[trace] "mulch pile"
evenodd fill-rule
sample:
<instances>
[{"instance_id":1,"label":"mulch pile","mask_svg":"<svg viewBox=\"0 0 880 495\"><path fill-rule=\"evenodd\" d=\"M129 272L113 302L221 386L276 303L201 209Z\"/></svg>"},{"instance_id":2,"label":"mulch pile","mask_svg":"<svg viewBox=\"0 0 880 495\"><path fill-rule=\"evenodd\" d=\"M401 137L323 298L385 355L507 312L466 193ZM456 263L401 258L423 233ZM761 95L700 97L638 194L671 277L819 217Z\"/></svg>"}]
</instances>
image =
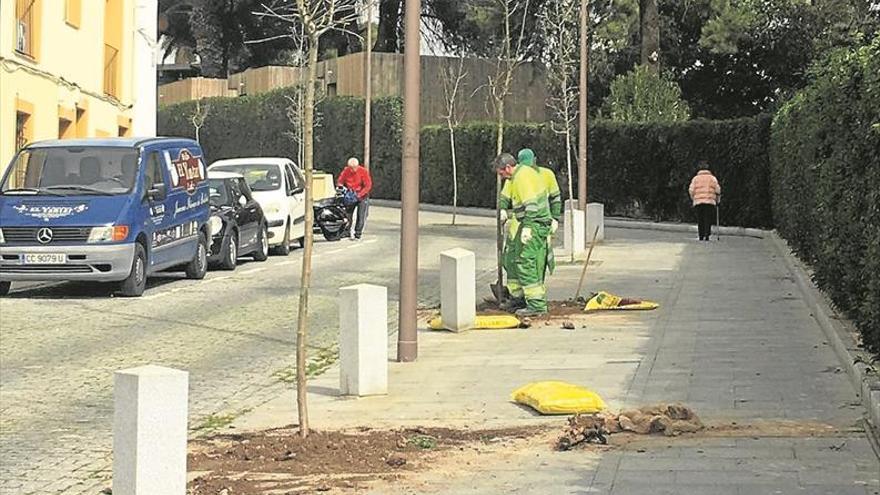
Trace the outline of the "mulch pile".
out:
<instances>
[{"instance_id":1,"label":"mulch pile","mask_svg":"<svg viewBox=\"0 0 880 495\"><path fill-rule=\"evenodd\" d=\"M418 428L386 431L364 428L349 432L328 432L314 431L305 439L300 438L297 430L293 427L239 435L220 435L190 442L189 471L199 475L189 483L189 495L230 495L260 493L315 493L340 488L357 488L360 483L378 479L391 479L403 471L412 471L435 453L469 446L530 437L535 434L534 428L518 428L491 430L457 430L438 428Z\"/></svg>"},{"instance_id":2,"label":"mulch pile","mask_svg":"<svg viewBox=\"0 0 880 495\"><path fill-rule=\"evenodd\" d=\"M661 434L668 436L678 436L684 433L694 433L702 431L705 427L696 414L691 408L678 404L660 404L632 410L625 410L618 414L602 413L587 415L576 415L570 418L562 436L557 441L556 450L568 450L580 444L593 443L606 444L608 435L625 432L629 432L642 435Z\"/></svg>"}]
</instances>

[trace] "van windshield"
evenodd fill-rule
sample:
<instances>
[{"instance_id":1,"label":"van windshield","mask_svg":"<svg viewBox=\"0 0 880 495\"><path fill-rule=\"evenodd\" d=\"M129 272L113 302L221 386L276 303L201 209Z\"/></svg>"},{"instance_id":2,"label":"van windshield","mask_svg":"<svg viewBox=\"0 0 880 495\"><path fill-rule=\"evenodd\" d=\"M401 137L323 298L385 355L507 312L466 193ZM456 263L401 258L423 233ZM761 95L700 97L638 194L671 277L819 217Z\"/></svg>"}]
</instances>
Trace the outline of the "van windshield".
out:
<instances>
[{"instance_id":1,"label":"van windshield","mask_svg":"<svg viewBox=\"0 0 880 495\"><path fill-rule=\"evenodd\" d=\"M7 195L17 194L28 195L115 195L128 193L133 188L137 174L139 155L137 150L131 148L113 147L58 147L24 150L18 154L0 187L0 193Z\"/></svg>"},{"instance_id":2,"label":"van windshield","mask_svg":"<svg viewBox=\"0 0 880 495\"><path fill-rule=\"evenodd\" d=\"M241 165L218 165L210 167L213 170L234 173L244 176L247 183L251 190L256 192L265 191L274 191L280 189L283 183L281 175L281 170L278 165L264 164L243 164Z\"/></svg>"}]
</instances>

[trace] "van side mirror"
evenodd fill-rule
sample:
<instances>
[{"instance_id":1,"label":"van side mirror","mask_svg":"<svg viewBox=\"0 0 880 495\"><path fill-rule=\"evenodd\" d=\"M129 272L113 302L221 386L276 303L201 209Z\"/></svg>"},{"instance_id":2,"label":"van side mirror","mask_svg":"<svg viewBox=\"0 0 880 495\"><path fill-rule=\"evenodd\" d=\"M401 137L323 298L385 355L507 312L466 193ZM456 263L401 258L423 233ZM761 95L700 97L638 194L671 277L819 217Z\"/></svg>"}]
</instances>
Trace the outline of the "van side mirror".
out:
<instances>
[{"instance_id":1,"label":"van side mirror","mask_svg":"<svg viewBox=\"0 0 880 495\"><path fill-rule=\"evenodd\" d=\"M301 194L301 193L305 192L305 191L304 187L300 186L295 188L291 191L291 195Z\"/></svg>"},{"instance_id":2,"label":"van side mirror","mask_svg":"<svg viewBox=\"0 0 880 495\"><path fill-rule=\"evenodd\" d=\"M151 189L147 193L147 197L150 201L154 202L163 201L167 196L167 188L165 184L154 184Z\"/></svg>"}]
</instances>

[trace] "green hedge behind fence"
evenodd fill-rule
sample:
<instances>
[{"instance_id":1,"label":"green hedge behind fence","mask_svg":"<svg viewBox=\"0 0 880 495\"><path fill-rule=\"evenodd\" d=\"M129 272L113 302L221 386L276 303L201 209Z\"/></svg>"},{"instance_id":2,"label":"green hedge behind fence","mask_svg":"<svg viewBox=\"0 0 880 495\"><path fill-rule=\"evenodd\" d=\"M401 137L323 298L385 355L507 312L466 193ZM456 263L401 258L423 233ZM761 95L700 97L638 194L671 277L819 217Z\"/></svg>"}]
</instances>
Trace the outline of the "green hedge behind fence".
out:
<instances>
[{"instance_id":1,"label":"green hedge behind fence","mask_svg":"<svg viewBox=\"0 0 880 495\"><path fill-rule=\"evenodd\" d=\"M880 39L860 50L837 52L825 63L817 67L814 81L780 110L773 124L772 145L773 209L776 226L780 233L789 240L796 253L814 268L814 280L857 325L868 348L880 353Z\"/></svg>"},{"instance_id":2,"label":"green hedge behind fence","mask_svg":"<svg viewBox=\"0 0 880 495\"><path fill-rule=\"evenodd\" d=\"M698 159L709 160L725 191L721 212L722 224L756 227L772 226L768 179L769 116L727 121L697 121L669 124L619 124L597 120L590 127L589 174L589 200L604 202L608 215L636 216L660 220L692 220L692 213L686 190ZM210 99L211 111L199 135L209 160L247 156L285 156L294 158L297 149L289 135L290 125L286 113L290 88L256 96ZM332 98L319 104L315 167L337 175L348 157L363 155L363 101L355 98ZM492 123L465 124L456 131L460 205L491 207L494 201L494 178L488 165L494 153L495 131ZM400 184L402 107L399 98L383 98L373 102L372 165L376 198L399 199ZM425 127L421 136L421 198L424 203L452 204L451 161L448 134L444 127ZM526 146L534 148L541 163L556 169L563 191L567 191L564 138L543 125L512 124L505 131L506 149L512 152ZM192 137L195 133L188 117L193 114L193 101L161 109L159 120L160 134Z\"/></svg>"}]
</instances>

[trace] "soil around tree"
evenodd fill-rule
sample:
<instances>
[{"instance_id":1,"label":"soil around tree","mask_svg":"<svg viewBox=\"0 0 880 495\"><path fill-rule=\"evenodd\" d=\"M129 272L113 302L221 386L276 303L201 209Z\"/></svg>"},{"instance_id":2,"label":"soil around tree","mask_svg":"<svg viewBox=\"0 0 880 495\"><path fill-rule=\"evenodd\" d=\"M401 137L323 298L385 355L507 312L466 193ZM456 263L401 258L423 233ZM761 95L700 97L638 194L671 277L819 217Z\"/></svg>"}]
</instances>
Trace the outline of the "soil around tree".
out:
<instances>
[{"instance_id":1,"label":"soil around tree","mask_svg":"<svg viewBox=\"0 0 880 495\"><path fill-rule=\"evenodd\" d=\"M311 493L361 488L366 483L379 480L391 481L402 474L427 468L432 461L444 453L489 445L496 445L533 437L544 430L532 427L485 430L459 430L440 428L415 428L391 430L376 430L365 428L348 431L314 431L305 439L301 439L295 426L245 434L219 435L190 442L189 471L195 474L189 485L189 495L229 495L259 493Z\"/></svg>"}]
</instances>

